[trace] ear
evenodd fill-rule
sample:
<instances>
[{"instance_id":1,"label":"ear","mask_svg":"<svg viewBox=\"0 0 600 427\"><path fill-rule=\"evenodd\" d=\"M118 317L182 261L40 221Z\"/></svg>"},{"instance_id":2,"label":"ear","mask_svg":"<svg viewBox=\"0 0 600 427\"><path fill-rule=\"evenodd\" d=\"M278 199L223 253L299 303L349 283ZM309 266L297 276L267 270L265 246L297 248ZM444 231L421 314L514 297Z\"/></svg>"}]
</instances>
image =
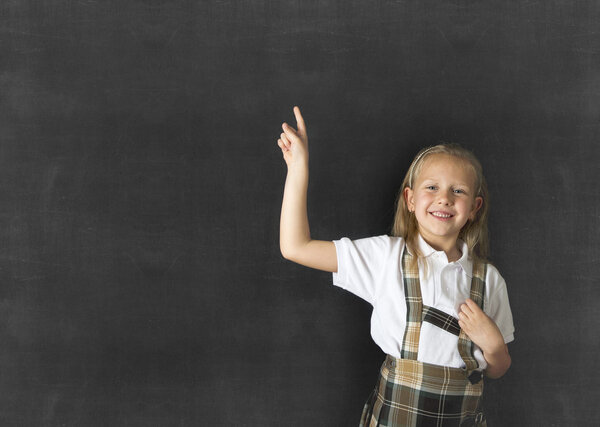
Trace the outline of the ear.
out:
<instances>
[{"instance_id":1,"label":"ear","mask_svg":"<svg viewBox=\"0 0 600 427\"><path fill-rule=\"evenodd\" d=\"M409 211L414 211L414 203L413 190L408 187L405 187L403 191L403 196L407 205Z\"/></svg>"},{"instance_id":2,"label":"ear","mask_svg":"<svg viewBox=\"0 0 600 427\"><path fill-rule=\"evenodd\" d=\"M479 196L477 197L476 197L474 201L474 205L469 217L470 220L474 220L476 214L480 209L483 205L483 198Z\"/></svg>"}]
</instances>

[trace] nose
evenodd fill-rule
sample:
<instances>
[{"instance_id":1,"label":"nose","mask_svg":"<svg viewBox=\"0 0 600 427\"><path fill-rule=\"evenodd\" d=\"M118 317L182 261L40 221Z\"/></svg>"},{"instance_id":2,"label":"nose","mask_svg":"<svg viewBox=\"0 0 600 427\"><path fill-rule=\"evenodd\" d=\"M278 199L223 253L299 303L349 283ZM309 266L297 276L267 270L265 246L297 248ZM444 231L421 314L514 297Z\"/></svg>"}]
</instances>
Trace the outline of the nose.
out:
<instances>
[{"instance_id":1,"label":"nose","mask_svg":"<svg viewBox=\"0 0 600 427\"><path fill-rule=\"evenodd\" d=\"M447 205L451 205L453 200L453 194L451 190L447 190L449 191L443 191L439 193L438 202L438 204Z\"/></svg>"}]
</instances>

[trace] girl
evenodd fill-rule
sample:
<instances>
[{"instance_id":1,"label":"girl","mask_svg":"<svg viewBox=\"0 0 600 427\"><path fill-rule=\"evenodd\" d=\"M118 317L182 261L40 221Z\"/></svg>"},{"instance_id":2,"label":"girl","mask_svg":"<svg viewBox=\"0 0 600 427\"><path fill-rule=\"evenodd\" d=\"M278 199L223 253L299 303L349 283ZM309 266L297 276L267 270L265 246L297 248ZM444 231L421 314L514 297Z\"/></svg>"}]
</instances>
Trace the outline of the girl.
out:
<instances>
[{"instance_id":1,"label":"girl","mask_svg":"<svg viewBox=\"0 0 600 427\"><path fill-rule=\"evenodd\" d=\"M308 179L308 151L306 127L298 107L294 107L297 130L285 123L278 143L288 168L280 221L280 249L285 258L306 266L333 273L333 283L372 303L371 333L374 340L387 355L380 371L379 380L363 410L360 426L486 426L481 406L484 373L491 378L502 377L512 362L506 344L513 340L514 329L504 280L493 265L486 263L488 194L480 163L471 152L456 145L440 145L423 149L413 161L400 188L392 236L380 236L352 241L346 238L332 242L313 240L310 235L306 206Z\"/></svg>"}]
</instances>

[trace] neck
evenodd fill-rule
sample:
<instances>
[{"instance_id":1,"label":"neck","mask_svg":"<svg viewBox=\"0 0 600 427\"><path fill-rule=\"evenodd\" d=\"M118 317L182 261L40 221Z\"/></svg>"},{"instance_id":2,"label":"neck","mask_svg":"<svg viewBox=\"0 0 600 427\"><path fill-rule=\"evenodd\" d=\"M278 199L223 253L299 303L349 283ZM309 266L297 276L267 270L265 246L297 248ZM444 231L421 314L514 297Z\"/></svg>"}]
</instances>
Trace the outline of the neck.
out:
<instances>
[{"instance_id":1,"label":"neck","mask_svg":"<svg viewBox=\"0 0 600 427\"><path fill-rule=\"evenodd\" d=\"M462 254L462 253L455 245L454 251L456 252L452 254L447 251L445 251L445 252L449 262L453 262L456 261L461 258Z\"/></svg>"},{"instance_id":2,"label":"neck","mask_svg":"<svg viewBox=\"0 0 600 427\"><path fill-rule=\"evenodd\" d=\"M433 241L429 239L421 234L421 236L431 247L437 251L444 251L447 257L449 262L453 262L461 258L462 254L461 250L457 247L457 239L438 241Z\"/></svg>"}]
</instances>

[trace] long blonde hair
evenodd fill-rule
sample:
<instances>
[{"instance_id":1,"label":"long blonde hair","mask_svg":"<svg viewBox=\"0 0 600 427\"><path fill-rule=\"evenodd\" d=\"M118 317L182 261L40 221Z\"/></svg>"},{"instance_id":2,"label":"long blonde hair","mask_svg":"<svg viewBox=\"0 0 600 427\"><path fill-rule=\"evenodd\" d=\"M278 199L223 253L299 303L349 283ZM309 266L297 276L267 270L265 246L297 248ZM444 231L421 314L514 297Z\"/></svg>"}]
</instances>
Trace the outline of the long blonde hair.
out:
<instances>
[{"instance_id":1,"label":"long blonde hair","mask_svg":"<svg viewBox=\"0 0 600 427\"><path fill-rule=\"evenodd\" d=\"M414 184L426 159L430 156L436 154L446 154L468 162L475 172L476 180L475 185L476 189L475 197L481 197L483 201L481 208L477 211L473 220L468 220L461 230L458 237L467 244L470 257L482 261L486 261L488 254L488 229L487 225L489 210L489 193L481 165L472 152L457 144L442 144L422 149L416 156L409 168L398 192L396 203L396 211L392 228L392 235L404 238L407 245L411 252L416 255L413 259L413 268L417 266L418 258L424 255L419 251L417 241L419 232L416 217L409 210L403 193L405 188L413 189Z\"/></svg>"}]
</instances>

